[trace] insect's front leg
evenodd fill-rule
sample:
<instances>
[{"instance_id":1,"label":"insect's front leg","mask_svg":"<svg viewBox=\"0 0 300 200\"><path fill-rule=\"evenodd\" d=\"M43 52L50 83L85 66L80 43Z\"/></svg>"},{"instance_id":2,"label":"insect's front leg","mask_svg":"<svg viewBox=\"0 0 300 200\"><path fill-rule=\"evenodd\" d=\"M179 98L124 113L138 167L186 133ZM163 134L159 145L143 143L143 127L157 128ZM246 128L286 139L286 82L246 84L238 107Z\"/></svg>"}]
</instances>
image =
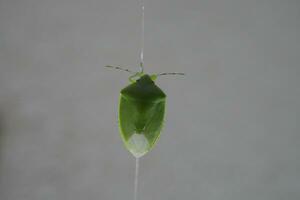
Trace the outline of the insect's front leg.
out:
<instances>
[{"instance_id":1,"label":"insect's front leg","mask_svg":"<svg viewBox=\"0 0 300 200\"><path fill-rule=\"evenodd\" d=\"M140 78L143 74L143 72L136 72L135 74L129 77L129 81L132 83L134 83L136 81L135 78L138 77Z\"/></svg>"}]
</instances>

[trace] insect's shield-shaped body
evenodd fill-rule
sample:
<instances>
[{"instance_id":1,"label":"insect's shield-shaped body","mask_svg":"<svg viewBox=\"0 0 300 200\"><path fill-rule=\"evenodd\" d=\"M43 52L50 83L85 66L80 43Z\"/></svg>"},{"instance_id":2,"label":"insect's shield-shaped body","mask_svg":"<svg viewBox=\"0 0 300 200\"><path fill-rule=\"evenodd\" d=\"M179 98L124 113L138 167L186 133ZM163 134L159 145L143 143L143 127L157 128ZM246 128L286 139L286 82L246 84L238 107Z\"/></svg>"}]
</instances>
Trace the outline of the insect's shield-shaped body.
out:
<instances>
[{"instance_id":1,"label":"insect's shield-shaped body","mask_svg":"<svg viewBox=\"0 0 300 200\"><path fill-rule=\"evenodd\" d=\"M121 135L124 143L127 149L136 157L140 157L146 154L154 145L159 137L163 124L164 117L165 111L165 104L166 96L164 92L156 85L148 74L142 76L137 80L133 83L121 90L120 98L119 111L119 126Z\"/></svg>"}]
</instances>

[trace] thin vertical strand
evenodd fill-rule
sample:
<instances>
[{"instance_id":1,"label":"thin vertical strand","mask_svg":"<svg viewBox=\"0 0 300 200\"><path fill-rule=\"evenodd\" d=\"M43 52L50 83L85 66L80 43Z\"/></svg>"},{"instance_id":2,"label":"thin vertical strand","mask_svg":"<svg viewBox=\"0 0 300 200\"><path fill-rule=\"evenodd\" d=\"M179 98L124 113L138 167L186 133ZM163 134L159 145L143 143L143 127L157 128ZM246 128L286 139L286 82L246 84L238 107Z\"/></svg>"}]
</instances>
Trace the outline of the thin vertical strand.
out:
<instances>
[{"instance_id":1,"label":"thin vertical strand","mask_svg":"<svg viewBox=\"0 0 300 200\"><path fill-rule=\"evenodd\" d=\"M142 14L141 19L142 17L141 22L141 41L140 58L140 72L143 72L144 70L144 42L145 28L145 24L144 20L145 16L145 8L143 0L139 0L139 2L141 9L141 16Z\"/></svg>"},{"instance_id":2,"label":"thin vertical strand","mask_svg":"<svg viewBox=\"0 0 300 200\"><path fill-rule=\"evenodd\" d=\"M141 39L140 56L140 72L142 72L143 74L144 68L144 44L145 26L144 20L145 16L145 11L144 13L145 8L143 0L138 0L141 8ZM134 190L134 200L137 200L138 190L138 184L139 166L139 157L136 157L135 170Z\"/></svg>"},{"instance_id":3,"label":"thin vertical strand","mask_svg":"<svg viewBox=\"0 0 300 200\"><path fill-rule=\"evenodd\" d=\"M138 182L139 168L139 159L140 158L136 157L135 173L134 190L134 200L137 200L138 188Z\"/></svg>"}]
</instances>

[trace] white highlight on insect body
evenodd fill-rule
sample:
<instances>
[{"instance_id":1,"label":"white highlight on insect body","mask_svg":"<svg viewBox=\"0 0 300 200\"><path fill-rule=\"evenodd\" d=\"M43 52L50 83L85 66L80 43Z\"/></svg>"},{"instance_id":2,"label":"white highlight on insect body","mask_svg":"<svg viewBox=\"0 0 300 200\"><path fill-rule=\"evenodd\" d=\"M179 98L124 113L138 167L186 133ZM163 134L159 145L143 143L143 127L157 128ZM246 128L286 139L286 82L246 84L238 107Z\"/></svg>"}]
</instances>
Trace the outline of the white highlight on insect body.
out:
<instances>
[{"instance_id":1,"label":"white highlight on insect body","mask_svg":"<svg viewBox=\"0 0 300 200\"><path fill-rule=\"evenodd\" d=\"M145 134L140 133L140 134L135 133L128 139L127 144L128 144L127 146L130 152L137 158L141 157L147 153L149 148L149 143L147 139L144 135Z\"/></svg>"}]
</instances>

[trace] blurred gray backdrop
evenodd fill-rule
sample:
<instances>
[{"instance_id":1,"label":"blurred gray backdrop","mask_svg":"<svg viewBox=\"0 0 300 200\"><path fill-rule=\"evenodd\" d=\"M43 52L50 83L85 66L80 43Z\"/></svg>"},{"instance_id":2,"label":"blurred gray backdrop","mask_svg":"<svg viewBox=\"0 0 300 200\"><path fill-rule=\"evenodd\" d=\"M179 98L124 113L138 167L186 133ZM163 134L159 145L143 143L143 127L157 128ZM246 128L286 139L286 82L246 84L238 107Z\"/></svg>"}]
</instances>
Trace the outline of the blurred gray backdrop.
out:
<instances>
[{"instance_id":1,"label":"blurred gray backdrop","mask_svg":"<svg viewBox=\"0 0 300 200\"><path fill-rule=\"evenodd\" d=\"M300 1L293 0L145 0L145 70L150 73L185 71L186 77L162 77L156 82L168 94L167 115L164 130L155 148L141 160L139 200L196 200L300 200L300 79ZM124 66L134 70L138 70L140 39L140 11L136 0L0 0L0 200L133 200L134 158L124 148L118 132L117 117L119 92L128 82L128 73L102 68L107 64Z\"/></svg>"}]
</instances>

